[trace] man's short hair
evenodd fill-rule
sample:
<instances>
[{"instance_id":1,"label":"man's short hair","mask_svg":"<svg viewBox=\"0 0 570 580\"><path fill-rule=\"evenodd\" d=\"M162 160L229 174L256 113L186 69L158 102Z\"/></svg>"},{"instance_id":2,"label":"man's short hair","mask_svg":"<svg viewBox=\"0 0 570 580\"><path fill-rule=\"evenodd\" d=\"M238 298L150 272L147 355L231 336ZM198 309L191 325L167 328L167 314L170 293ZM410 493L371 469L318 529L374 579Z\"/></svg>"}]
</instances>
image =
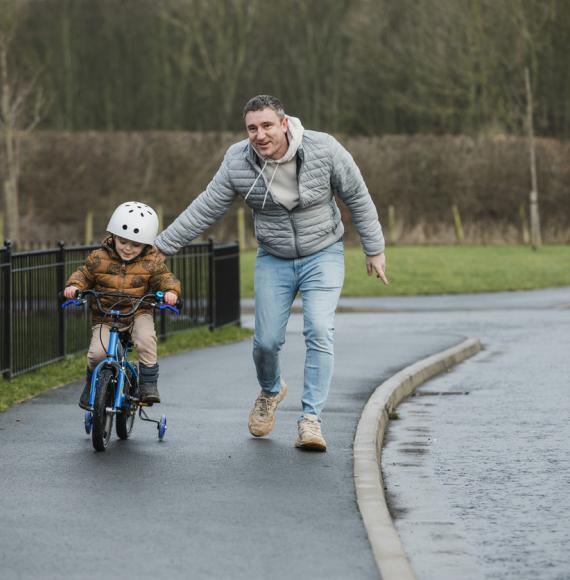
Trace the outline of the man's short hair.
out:
<instances>
[{"instance_id":1,"label":"man's short hair","mask_svg":"<svg viewBox=\"0 0 570 580\"><path fill-rule=\"evenodd\" d=\"M260 111L266 108L270 108L275 111L279 118L282 119L285 117L285 113L283 105L279 99L270 95L257 95L249 100L246 104L243 110L243 118L245 119L246 113L253 111Z\"/></svg>"}]
</instances>

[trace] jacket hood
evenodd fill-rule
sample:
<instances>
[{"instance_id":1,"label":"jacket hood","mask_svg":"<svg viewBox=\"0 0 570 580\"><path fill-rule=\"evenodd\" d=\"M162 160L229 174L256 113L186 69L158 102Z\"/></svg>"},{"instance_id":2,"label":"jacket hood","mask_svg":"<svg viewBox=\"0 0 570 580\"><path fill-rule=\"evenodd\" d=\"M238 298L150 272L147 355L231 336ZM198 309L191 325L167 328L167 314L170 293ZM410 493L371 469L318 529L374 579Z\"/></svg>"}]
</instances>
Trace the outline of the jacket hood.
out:
<instances>
[{"instance_id":1,"label":"jacket hood","mask_svg":"<svg viewBox=\"0 0 570 580\"><path fill-rule=\"evenodd\" d=\"M114 236L110 235L104 239L101 243L101 247L112 257L116 259L121 260L121 259L117 252L115 248L113 237Z\"/></svg>"},{"instance_id":2,"label":"jacket hood","mask_svg":"<svg viewBox=\"0 0 570 580\"><path fill-rule=\"evenodd\" d=\"M290 116L287 116L288 120L288 128L287 133L289 144L289 148L283 157L275 162L280 164L285 163L294 158L301 144L304 131L304 128L299 118Z\"/></svg>"}]
</instances>

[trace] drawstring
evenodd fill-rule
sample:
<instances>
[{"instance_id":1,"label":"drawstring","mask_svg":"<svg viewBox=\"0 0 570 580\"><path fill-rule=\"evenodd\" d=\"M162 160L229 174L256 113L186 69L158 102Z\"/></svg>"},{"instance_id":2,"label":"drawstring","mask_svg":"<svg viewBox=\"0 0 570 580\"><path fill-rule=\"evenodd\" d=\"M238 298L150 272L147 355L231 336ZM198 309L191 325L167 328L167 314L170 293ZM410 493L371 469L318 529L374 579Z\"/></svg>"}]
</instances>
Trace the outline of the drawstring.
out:
<instances>
[{"instance_id":1,"label":"drawstring","mask_svg":"<svg viewBox=\"0 0 570 580\"><path fill-rule=\"evenodd\" d=\"M267 187L262 206L262 211L264 208L264 207L266 200L268 194L277 170L279 166L277 163L276 166L271 178L271 179Z\"/></svg>"},{"instance_id":2,"label":"drawstring","mask_svg":"<svg viewBox=\"0 0 570 580\"><path fill-rule=\"evenodd\" d=\"M245 196L244 201L246 201L253 189L255 185L263 173L263 172L267 165L268 161L269 160L265 160L263 167ZM276 164L275 169L273 173L269 183L267 186L264 198L262 205L262 211L265 205L268 194L276 173L279 166L280 165Z\"/></svg>"},{"instance_id":3,"label":"drawstring","mask_svg":"<svg viewBox=\"0 0 570 580\"><path fill-rule=\"evenodd\" d=\"M244 199L245 202L253 189L255 185L261 176L267 164L267 160L266 160L260 172L254 181L252 185L249 190Z\"/></svg>"}]
</instances>

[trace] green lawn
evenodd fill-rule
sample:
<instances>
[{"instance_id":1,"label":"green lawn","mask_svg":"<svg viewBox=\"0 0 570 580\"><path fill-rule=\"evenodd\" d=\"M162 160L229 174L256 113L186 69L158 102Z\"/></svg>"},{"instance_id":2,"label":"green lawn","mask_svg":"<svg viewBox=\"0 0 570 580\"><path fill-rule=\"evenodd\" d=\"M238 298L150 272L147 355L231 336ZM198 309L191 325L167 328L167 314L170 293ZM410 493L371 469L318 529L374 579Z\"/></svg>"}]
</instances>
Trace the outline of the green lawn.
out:
<instances>
[{"instance_id":1,"label":"green lawn","mask_svg":"<svg viewBox=\"0 0 570 580\"><path fill-rule=\"evenodd\" d=\"M366 276L363 253L360 248L345 248L346 273L343 296L388 296L465 293L512 290L525 290L570 285L570 245L559 245L543 246L538 252L524 246L498 245L494 246L395 246L387 249L387 274L390 281L389 286L384 286L377 278ZM241 257L241 288L243 297L253 297L253 278L255 251L245 251Z\"/></svg>"},{"instance_id":2,"label":"green lawn","mask_svg":"<svg viewBox=\"0 0 570 580\"><path fill-rule=\"evenodd\" d=\"M82 378L85 373L86 359L84 354L71 356L64 360L44 367L35 371L18 376L10 381L0 380L0 412L5 410L14 404L30 398L50 388L60 386ZM229 326L211 332L206 328L202 327L192 330L178 333L159 343L158 351L159 357L187 350L238 341L252 336L252 330L233 326Z\"/></svg>"}]
</instances>

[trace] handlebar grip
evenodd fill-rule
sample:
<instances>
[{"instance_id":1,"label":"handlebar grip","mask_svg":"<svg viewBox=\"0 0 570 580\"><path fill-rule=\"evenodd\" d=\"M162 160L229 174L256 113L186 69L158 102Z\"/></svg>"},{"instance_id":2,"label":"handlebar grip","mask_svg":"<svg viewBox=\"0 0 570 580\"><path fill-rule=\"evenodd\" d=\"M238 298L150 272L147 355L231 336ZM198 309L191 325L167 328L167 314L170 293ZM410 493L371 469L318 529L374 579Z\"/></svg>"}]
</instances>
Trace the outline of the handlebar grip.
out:
<instances>
[{"instance_id":1,"label":"handlebar grip","mask_svg":"<svg viewBox=\"0 0 570 580\"><path fill-rule=\"evenodd\" d=\"M177 314L181 314L180 313L179 309L174 306L167 304L161 304L157 307L161 310L163 310L167 309L172 311Z\"/></svg>"},{"instance_id":2,"label":"handlebar grip","mask_svg":"<svg viewBox=\"0 0 570 580\"><path fill-rule=\"evenodd\" d=\"M159 309L161 304L165 304L164 302L164 298L165 292L161 291L156 291L154 294L155 298L158 300L159 304ZM174 306L179 312L181 310L184 303L182 298L179 296Z\"/></svg>"},{"instance_id":3,"label":"handlebar grip","mask_svg":"<svg viewBox=\"0 0 570 580\"><path fill-rule=\"evenodd\" d=\"M72 305L76 305L79 306L83 305L83 302L81 300L75 299L70 299L66 301L61 305L62 310Z\"/></svg>"}]
</instances>

